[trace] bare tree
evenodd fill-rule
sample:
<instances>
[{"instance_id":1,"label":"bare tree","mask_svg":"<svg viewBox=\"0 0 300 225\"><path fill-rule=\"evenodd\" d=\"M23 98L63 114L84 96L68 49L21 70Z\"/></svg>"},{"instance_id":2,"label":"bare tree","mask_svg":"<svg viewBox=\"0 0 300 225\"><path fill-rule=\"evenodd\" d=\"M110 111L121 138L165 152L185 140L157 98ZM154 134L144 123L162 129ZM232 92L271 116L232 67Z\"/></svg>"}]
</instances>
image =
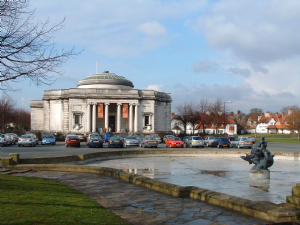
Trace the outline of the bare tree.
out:
<instances>
[{"instance_id":1,"label":"bare tree","mask_svg":"<svg viewBox=\"0 0 300 225\"><path fill-rule=\"evenodd\" d=\"M205 126L209 123L210 119L209 115L207 113L210 107L210 104L208 100L203 98L199 101L198 106L198 119L197 121L199 128L203 127L203 133L205 133Z\"/></svg>"},{"instance_id":2,"label":"bare tree","mask_svg":"<svg viewBox=\"0 0 300 225\"><path fill-rule=\"evenodd\" d=\"M299 107L295 105L293 108L293 110L291 114L287 117L288 126L290 130L293 134L293 138L294 140L294 135L296 130L298 134L298 142L300 139L300 109Z\"/></svg>"},{"instance_id":3,"label":"bare tree","mask_svg":"<svg viewBox=\"0 0 300 225\"><path fill-rule=\"evenodd\" d=\"M223 113L223 102L221 98L217 98L215 102L211 103L210 112L211 110L211 120L214 125L215 125L216 129L216 134L218 134L218 130L221 125L224 121Z\"/></svg>"},{"instance_id":4,"label":"bare tree","mask_svg":"<svg viewBox=\"0 0 300 225\"><path fill-rule=\"evenodd\" d=\"M177 113L173 118L174 119L181 125L184 127L184 130L186 134L188 124L191 123L191 118L194 121L193 115L194 117L196 113L195 107L195 103L191 102L185 102L183 103L182 103L176 107Z\"/></svg>"},{"instance_id":5,"label":"bare tree","mask_svg":"<svg viewBox=\"0 0 300 225\"><path fill-rule=\"evenodd\" d=\"M250 109L250 115L249 117L253 126L254 123L255 129L255 138L257 137L256 128L258 124L260 117L261 113L262 115L263 110L260 108L254 108Z\"/></svg>"},{"instance_id":6,"label":"bare tree","mask_svg":"<svg viewBox=\"0 0 300 225\"><path fill-rule=\"evenodd\" d=\"M2 133L5 133L5 130L6 124L13 121L14 111L14 107L15 103L12 99L12 98L5 95L0 99L0 125L2 129Z\"/></svg>"},{"instance_id":7,"label":"bare tree","mask_svg":"<svg viewBox=\"0 0 300 225\"><path fill-rule=\"evenodd\" d=\"M10 88L9 81L18 82L28 79L36 85L38 86L42 84L52 84L55 80L51 73L60 75L59 67L71 57L78 54L74 51L74 47L70 50L57 50L55 43L53 40L57 32L62 29L64 20L61 22L52 26L49 25L49 21L42 23L41 22L33 23L33 16L35 11L30 9L28 1L11 1L5 0L0 2L1 24L1 40L0 44L1 50L1 56L0 54L1 63L0 90L9 90Z\"/></svg>"},{"instance_id":8,"label":"bare tree","mask_svg":"<svg viewBox=\"0 0 300 225\"><path fill-rule=\"evenodd\" d=\"M23 109L19 108L14 111L14 121L16 125L19 129L20 130L24 131L26 130L30 130L31 120L31 116L30 112L27 111Z\"/></svg>"}]
</instances>

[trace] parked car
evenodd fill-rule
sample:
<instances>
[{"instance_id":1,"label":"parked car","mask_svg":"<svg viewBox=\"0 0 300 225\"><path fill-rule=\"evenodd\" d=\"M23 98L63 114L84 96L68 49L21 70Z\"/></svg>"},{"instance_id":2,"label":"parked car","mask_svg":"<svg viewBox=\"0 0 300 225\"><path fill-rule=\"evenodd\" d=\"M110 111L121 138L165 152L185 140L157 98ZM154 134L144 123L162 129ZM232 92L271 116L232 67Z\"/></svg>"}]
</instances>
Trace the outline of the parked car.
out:
<instances>
[{"instance_id":1,"label":"parked car","mask_svg":"<svg viewBox=\"0 0 300 225\"><path fill-rule=\"evenodd\" d=\"M144 147L145 148L149 147L153 147L157 148L158 144L158 141L154 138L156 137L146 136L145 136L143 140L140 143L140 147Z\"/></svg>"},{"instance_id":2,"label":"parked car","mask_svg":"<svg viewBox=\"0 0 300 225\"><path fill-rule=\"evenodd\" d=\"M109 141L108 144L109 149L111 147L119 147L123 148L123 139L120 137L116 136L112 136Z\"/></svg>"},{"instance_id":3,"label":"parked car","mask_svg":"<svg viewBox=\"0 0 300 225\"><path fill-rule=\"evenodd\" d=\"M101 136L97 133L90 133L87 138L86 144L89 146L90 141L92 136L97 136L101 138L103 142L103 140L102 136Z\"/></svg>"},{"instance_id":4,"label":"parked car","mask_svg":"<svg viewBox=\"0 0 300 225\"><path fill-rule=\"evenodd\" d=\"M238 137L233 140L231 140L231 147L244 148L251 148L253 146L253 142L252 142L246 137Z\"/></svg>"},{"instance_id":5,"label":"parked car","mask_svg":"<svg viewBox=\"0 0 300 225\"><path fill-rule=\"evenodd\" d=\"M184 136L182 140L184 143L185 145L187 141L190 136Z\"/></svg>"},{"instance_id":6,"label":"parked car","mask_svg":"<svg viewBox=\"0 0 300 225\"><path fill-rule=\"evenodd\" d=\"M174 135L165 135L163 138L163 142L164 144L166 140L170 137L174 137Z\"/></svg>"},{"instance_id":7,"label":"parked car","mask_svg":"<svg viewBox=\"0 0 300 225\"><path fill-rule=\"evenodd\" d=\"M101 136L99 135L93 135L89 136L89 137L87 145L89 146L89 148L93 147L97 147L102 148L103 146L103 140Z\"/></svg>"},{"instance_id":8,"label":"parked car","mask_svg":"<svg viewBox=\"0 0 300 225\"><path fill-rule=\"evenodd\" d=\"M171 147L169 148L175 147L179 147L183 148L184 146L183 140L182 142L181 139L178 137L170 136L172 137L167 137L169 138L165 141L166 147Z\"/></svg>"},{"instance_id":9,"label":"parked car","mask_svg":"<svg viewBox=\"0 0 300 225\"><path fill-rule=\"evenodd\" d=\"M9 137L5 134L1 134L0 137L0 144L2 147L5 146L9 145L8 142Z\"/></svg>"},{"instance_id":10,"label":"parked car","mask_svg":"<svg viewBox=\"0 0 300 225\"><path fill-rule=\"evenodd\" d=\"M138 140L136 136L127 136L127 137L123 139L123 145L124 147L129 146L138 146L140 142L139 138Z\"/></svg>"},{"instance_id":11,"label":"parked car","mask_svg":"<svg viewBox=\"0 0 300 225\"><path fill-rule=\"evenodd\" d=\"M32 137L35 141L35 145L38 145L39 143L38 137L34 134L32 133L29 135L32 135Z\"/></svg>"},{"instance_id":12,"label":"parked car","mask_svg":"<svg viewBox=\"0 0 300 225\"><path fill-rule=\"evenodd\" d=\"M48 134L50 135L44 135L42 138L41 144L44 145L56 145L56 139L54 135Z\"/></svg>"},{"instance_id":13,"label":"parked car","mask_svg":"<svg viewBox=\"0 0 300 225\"><path fill-rule=\"evenodd\" d=\"M190 136L186 142L185 145L185 147L191 147L189 148L196 147L200 147L204 148L204 140L199 136Z\"/></svg>"},{"instance_id":14,"label":"parked car","mask_svg":"<svg viewBox=\"0 0 300 225\"><path fill-rule=\"evenodd\" d=\"M228 138L226 137L218 137L218 141L217 139L218 144L217 147L220 148L226 147L229 148L230 146L230 142Z\"/></svg>"},{"instance_id":15,"label":"parked car","mask_svg":"<svg viewBox=\"0 0 300 225\"><path fill-rule=\"evenodd\" d=\"M144 135L139 135L135 137L138 138L136 139L140 141L144 139Z\"/></svg>"},{"instance_id":16,"label":"parked car","mask_svg":"<svg viewBox=\"0 0 300 225\"><path fill-rule=\"evenodd\" d=\"M19 147L27 145L34 147L36 146L36 140L35 140L33 135L31 134L24 134L26 135L21 135L18 140L18 145Z\"/></svg>"},{"instance_id":17,"label":"parked car","mask_svg":"<svg viewBox=\"0 0 300 225\"><path fill-rule=\"evenodd\" d=\"M17 134L13 133L8 133L11 135L12 135L13 138L16 144L18 141L19 136Z\"/></svg>"},{"instance_id":18,"label":"parked car","mask_svg":"<svg viewBox=\"0 0 300 225\"><path fill-rule=\"evenodd\" d=\"M14 145L15 143L15 141L13 137L10 133L6 133L7 137L8 146L9 145Z\"/></svg>"},{"instance_id":19,"label":"parked car","mask_svg":"<svg viewBox=\"0 0 300 225\"><path fill-rule=\"evenodd\" d=\"M210 136L209 136L205 138L204 141L204 145L208 147L217 147L218 143L218 137Z\"/></svg>"},{"instance_id":20,"label":"parked car","mask_svg":"<svg viewBox=\"0 0 300 225\"><path fill-rule=\"evenodd\" d=\"M249 141L253 142L254 145L256 141L257 140L253 137L249 136L247 137L245 137L249 139Z\"/></svg>"},{"instance_id":21,"label":"parked car","mask_svg":"<svg viewBox=\"0 0 300 225\"><path fill-rule=\"evenodd\" d=\"M106 132L103 139L105 143L106 142L109 142L110 138L114 136L114 133L112 132Z\"/></svg>"},{"instance_id":22,"label":"parked car","mask_svg":"<svg viewBox=\"0 0 300 225\"><path fill-rule=\"evenodd\" d=\"M65 145L66 147L73 146L80 147L80 139L77 135L73 134L68 134L65 139Z\"/></svg>"},{"instance_id":23,"label":"parked car","mask_svg":"<svg viewBox=\"0 0 300 225\"><path fill-rule=\"evenodd\" d=\"M159 136L153 136L154 138L158 143L159 144L161 144L162 140L163 139Z\"/></svg>"}]
</instances>

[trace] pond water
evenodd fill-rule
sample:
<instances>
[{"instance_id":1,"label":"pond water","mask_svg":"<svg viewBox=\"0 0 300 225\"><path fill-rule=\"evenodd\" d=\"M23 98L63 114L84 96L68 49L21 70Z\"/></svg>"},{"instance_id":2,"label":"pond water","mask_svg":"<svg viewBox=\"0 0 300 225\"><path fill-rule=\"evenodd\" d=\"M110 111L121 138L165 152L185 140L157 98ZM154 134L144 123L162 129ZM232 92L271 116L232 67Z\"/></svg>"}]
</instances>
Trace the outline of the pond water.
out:
<instances>
[{"instance_id":1,"label":"pond water","mask_svg":"<svg viewBox=\"0 0 300 225\"><path fill-rule=\"evenodd\" d=\"M270 180L262 181L254 181L249 179L250 175L249 170L253 167L249 163L243 160L237 155L224 156L216 155L172 156L162 156L145 155L132 158L117 159L102 161L96 161L86 164L92 166L97 166L115 168L128 172L171 183L182 186L195 186L228 194L256 201L268 201L276 203L285 203L286 196L291 195L291 191L293 186L300 182L300 161L286 160L281 159L275 160L274 165L270 168L271 176Z\"/></svg>"}]
</instances>

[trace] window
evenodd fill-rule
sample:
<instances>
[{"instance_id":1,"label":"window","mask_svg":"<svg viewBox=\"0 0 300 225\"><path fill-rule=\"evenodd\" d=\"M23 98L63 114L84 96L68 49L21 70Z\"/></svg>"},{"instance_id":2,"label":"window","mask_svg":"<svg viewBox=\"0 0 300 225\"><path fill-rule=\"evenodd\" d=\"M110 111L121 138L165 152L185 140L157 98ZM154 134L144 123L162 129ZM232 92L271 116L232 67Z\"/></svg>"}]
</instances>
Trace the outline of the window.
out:
<instances>
[{"instance_id":1,"label":"window","mask_svg":"<svg viewBox=\"0 0 300 225\"><path fill-rule=\"evenodd\" d=\"M75 124L80 124L79 120L80 118L80 116L79 115L75 115Z\"/></svg>"},{"instance_id":2,"label":"window","mask_svg":"<svg viewBox=\"0 0 300 225\"><path fill-rule=\"evenodd\" d=\"M277 125L280 125L280 122L276 122Z\"/></svg>"},{"instance_id":3,"label":"window","mask_svg":"<svg viewBox=\"0 0 300 225\"><path fill-rule=\"evenodd\" d=\"M146 116L145 117L145 121L144 119L145 122L144 126L150 125L149 124L149 115L148 115Z\"/></svg>"}]
</instances>

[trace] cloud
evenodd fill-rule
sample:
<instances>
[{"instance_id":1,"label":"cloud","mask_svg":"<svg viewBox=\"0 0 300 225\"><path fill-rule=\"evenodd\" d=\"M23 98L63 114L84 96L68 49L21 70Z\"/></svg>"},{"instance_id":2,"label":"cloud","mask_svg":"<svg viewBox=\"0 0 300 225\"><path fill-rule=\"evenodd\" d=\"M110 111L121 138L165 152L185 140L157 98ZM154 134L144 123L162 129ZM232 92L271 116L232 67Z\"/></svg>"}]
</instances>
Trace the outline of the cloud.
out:
<instances>
[{"instance_id":1,"label":"cloud","mask_svg":"<svg viewBox=\"0 0 300 225\"><path fill-rule=\"evenodd\" d=\"M204 59L204 60L196 62L194 65L194 69L193 67L194 72L199 73L216 72L219 68L220 70L220 66L215 62L208 59Z\"/></svg>"},{"instance_id":2,"label":"cloud","mask_svg":"<svg viewBox=\"0 0 300 225\"><path fill-rule=\"evenodd\" d=\"M138 25L137 30L145 34L152 36L161 36L166 34L166 31L162 25L156 21L152 21L154 22L148 22Z\"/></svg>"},{"instance_id":3,"label":"cloud","mask_svg":"<svg viewBox=\"0 0 300 225\"><path fill-rule=\"evenodd\" d=\"M144 89L149 90L159 91L159 92L163 91L163 86L162 85L154 84L152 85L147 85L149 86Z\"/></svg>"},{"instance_id":4,"label":"cloud","mask_svg":"<svg viewBox=\"0 0 300 225\"><path fill-rule=\"evenodd\" d=\"M250 63L254 69L262 67L264 64L281 60L296 56L300 54L300 36L299 32L300 10L300 1L279 2L261 1L256 2L242 1L237 4L233 2L222 1L211 5L204 16L203 14L196 19L191 19L186 22L186 25L191 27L196 31L204 34L208 43L213 49L230 52L233 56Z\"/></svg>"},{"instance_id":5,"label":"cloud","mask_svg":"<svg viewBox=\"0 0 300 225\"><path fill-rule=\"evenodd\" d=\"M246 78L251 76L251 70L250 70L247 68L242 68L242 69L235 67L230 67L227 71L232 74L235 75L239 76L246 77Z\"/></svg>"}]
</instances>

